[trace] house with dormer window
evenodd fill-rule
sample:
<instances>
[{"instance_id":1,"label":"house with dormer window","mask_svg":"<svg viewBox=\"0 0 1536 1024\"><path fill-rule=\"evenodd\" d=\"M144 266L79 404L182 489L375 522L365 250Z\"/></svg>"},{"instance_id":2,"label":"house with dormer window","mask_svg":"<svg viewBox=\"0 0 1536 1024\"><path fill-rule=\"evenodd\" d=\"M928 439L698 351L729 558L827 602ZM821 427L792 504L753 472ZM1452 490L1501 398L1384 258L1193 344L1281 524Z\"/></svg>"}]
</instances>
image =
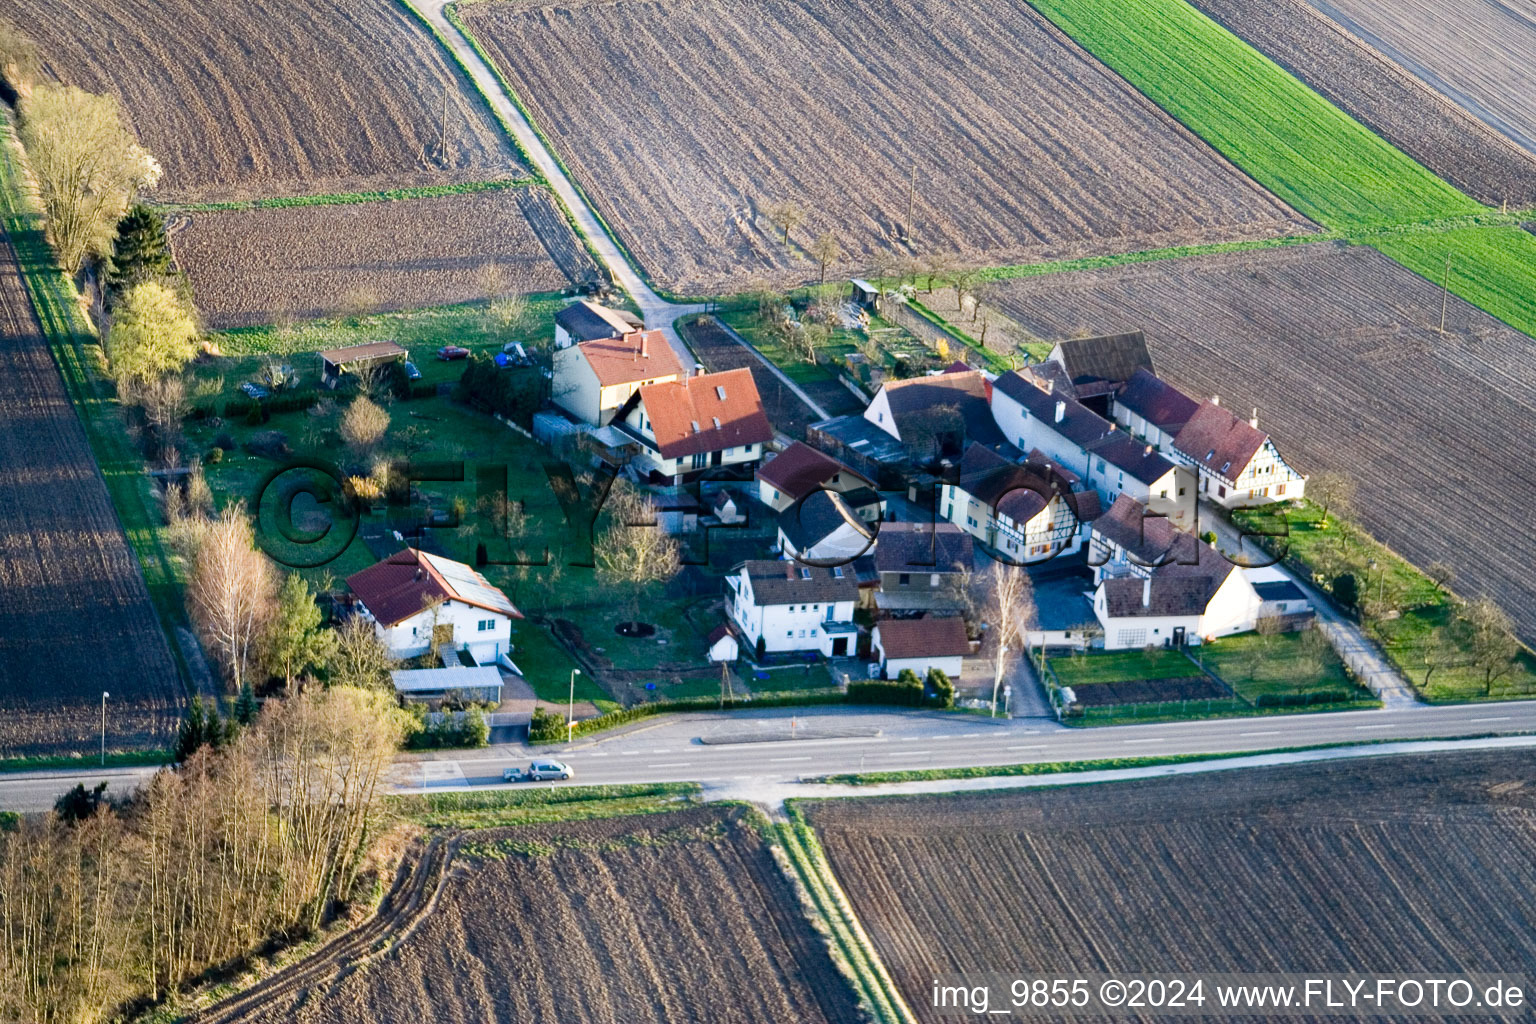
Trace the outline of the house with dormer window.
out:
<instances>
[{"instance_id":1,"label":"house with dormer window","mask_svg":"<svg viewBox=\"0 0 1536 1024\"><path fill-rule=\"evenodd\" d=\"M613 422L640 446L632 466L651 483L679 485L711 469L729 466L751 467L761 460L764 446L774 435L750 369L742 368L711 374L701 373L686 379L641 386L621 409Z\"/></svg>"},{"instance_id":2,"label":"house with dormer window","mask_svg":"<svg viewBox=\"0 0 1536 1024\"><path fill-rule=\"evenodd\" d=\"M1174 438L1170 450L1171 455L1198 472L1200 495L1225 508L1253 507L1279 501L1296 500L1304 497L1306 478L1286 464L1270 437L1258 428L1257 409L1249 420L1244 420L1220 405L1218 397L1201 404Z\"/></svg>"},{"instance_id":3,"label":"house with dormer window","mask_svg":"<svg viewBox=\"0 0 1536 1024\"><path fill-rule=\"evenodd\" d=\"M827 657L851 656L856 653L858 629L852 618L859 597L858 582L852 566L809 566L781 560L750 560L738 565L726 579L726 612L750 648L761 655L790 652L817 652Z\"/></svg>"}]
</instances>

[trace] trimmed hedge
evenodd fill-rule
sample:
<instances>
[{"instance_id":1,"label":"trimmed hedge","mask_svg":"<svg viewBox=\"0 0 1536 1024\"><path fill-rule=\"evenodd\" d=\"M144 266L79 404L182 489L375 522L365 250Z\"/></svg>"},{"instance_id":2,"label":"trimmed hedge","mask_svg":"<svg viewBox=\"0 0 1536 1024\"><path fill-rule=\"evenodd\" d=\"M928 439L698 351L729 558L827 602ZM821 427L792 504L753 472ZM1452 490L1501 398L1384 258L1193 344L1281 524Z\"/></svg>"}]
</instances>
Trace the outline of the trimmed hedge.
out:
<instances>
[{"instance_id":1,"label":"trimmed hedge","mask_svg":"<svg viewBox=\"0 0 1536 1024\"><path fill-rule=\"evenodd\" d=\"M845 702L841 692L823 694L805 693L765 694L749 699L722 702L717 698L699 698L649 703L615 711L577 722L572 729L572 737L587 735L664 713L675 712L825 705ZM548 743L564 741L566 734L565 718L556 715L549 715L530 725L529 738L530 743Z\"/></svg>"},{"instance_id":2,"label":"trimmed hedge","mask_svg":"<svg viewBox=\"0 0 1536 1024\"><path fill-rule=\"evenodd\" d=\"M903 706L919 706L923 703L924 685L908 669L902 675L912 675L911 679L899 679L895 681L879 680L862 680L850 681L847 693L847 702L857 704L885 704Z\"/></svg>"},{"instance_id":3,"label":"trimmed hedge","mask_svg":"<svg viewBox=\"0 0 1536 1024\"><path fill-rule=\"evenodd\" d=\"M1317 691L1319 692L1296 694L1282 694L1268 693L1259 695L1255 702L1256 707L1302 707L1320 704L1339 703L1348 702L1358 698L1348 693L1340 691Z\"/></svg>"}]
</instances>

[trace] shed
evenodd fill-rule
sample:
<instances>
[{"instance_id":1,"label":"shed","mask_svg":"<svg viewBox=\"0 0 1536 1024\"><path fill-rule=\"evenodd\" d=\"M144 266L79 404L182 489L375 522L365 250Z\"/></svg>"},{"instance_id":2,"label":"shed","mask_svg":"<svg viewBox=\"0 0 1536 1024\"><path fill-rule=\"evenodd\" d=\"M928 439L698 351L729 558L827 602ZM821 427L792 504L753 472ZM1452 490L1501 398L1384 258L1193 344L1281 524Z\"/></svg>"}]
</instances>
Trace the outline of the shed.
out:
<instances>
[{"instance_id":1,"label":"shed","mask_svg":"<svg viewBox=\"0 0 1536 1024\"><path fill-rule=\"evenodd\" d=\"M377 365L405 358L408 354L407 350L394 341L378 341L358 345L321 351L319 355L322 365L321 379L324 386L335 388L342 374L363 366Z\"/></svg>"},{"instance_id":2,"label":"shed","mask_svg":"<svg viewBox=\"0 0 1536 1024\"><path fill-rule=\"evenodd\" d=\"M902 670L910 669L923 677L931 668L939 668L953 680L961 675L963 659L970 649L963 619L959 617L936 617L931 615L915 619L885 619L876 624L872 639L872 649L881 664L883 678L895 679Z\"/></svg>"},{"instance_id":3,"label":"shed","mask_svg":"<svg viewBox=\"0 0 1536 1024\"><path fill-rule=\"evenodd\" d=\"M499 704L503 685L499 669L491 666L448 668L397 670L390 673L396 692L405 700L421 701L440 700L451 691L461 695L467 700Z\"/></svg>"},{"instance_id":4,"label":"shed","mask_svg":"<svg viewBox=\"0 0 1536 1024\"><path fill-rule=\"evenodd\" d=\"M879 289L866 280L862 279L852 279L852 301L862 309L873 312L877 309L880 293Z\"/></svg>"},{"instance_id":5,"label":"shed","mask_svg":"<svg viewBox=\"0 0 1536 1024\"><path fill-rule=\"evenodd\" d=\"M739 656L739 643L728 625L722 623L708 634L707 639L709 660L714 663L735 662Z\"/></svg>"}]
</instances>

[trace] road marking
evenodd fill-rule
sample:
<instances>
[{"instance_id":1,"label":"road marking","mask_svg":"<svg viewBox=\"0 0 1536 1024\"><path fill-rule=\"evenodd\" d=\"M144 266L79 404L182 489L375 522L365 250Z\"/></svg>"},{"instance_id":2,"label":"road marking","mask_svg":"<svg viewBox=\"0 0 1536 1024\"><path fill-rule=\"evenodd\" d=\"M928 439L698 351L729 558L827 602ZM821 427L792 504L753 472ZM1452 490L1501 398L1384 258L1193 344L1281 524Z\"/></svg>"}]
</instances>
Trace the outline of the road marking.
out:
<instances>
[{"instance_id":1,"label":"road marking","mask_svg":"<svg viewBox=\"0 0 1536 1024\"><path fill-rule=\"evenodd\" d=\"M653 754L665 754L672 752L668 749L654 749L650 752Z\"/></svg>"},{"instance_id":2,"label":"road marking","mask_svg":"<svg viewBox=\"0 0 1536 1024\"><path fill-rule=\"evenodd\" d=\"M809 761L813 758L809 756L803 757L794 757L772 758L771 757L770 762L788 762Z\"/></svg>"},{"instance_id":3,"label":"road marking","mask_svg":"<svg viewBox=\"0 0 1536 1024\"><path fill-rule=\"evenodd\" d=\"M1353 727L1357 730L1368 730L1387 729L1396 727L1395 723L1388 723L1386 724L1378 724L1360 725Z\"/></svg>"},{"instance_id":4,"label":"road marking","mask_svg":"<svg viewBox=\"0 0 1536 1024\"><path fill-rule=\"evenodd\" d=\"M684 767L689 765L691 763L685 762L675 762L673 763L661 763L648 765L649 768L663 768Z\"/></svg>"},{"instance_id":5,"label":"road marking","mask_svg":"<svg viewBox=\"0 0 1536 1024\"><path fill-rule=\"evenodd\" d=\"M599 757L604 757L609 756L609 752L598 752L594 753L591 753L585 756L596 758Z\"/></svg>"},{"instance_id":6,"label":"road marking","mask_svg":"<svg viewBox=\"0 0 1536 1024\"><path fill-rule=\"evenodd\" d=\"M1132 744L1155 743L1166 742L1168 738L1155 738L1131 739L1123 741L1126 744Z\"/></svg>"},{"instance_id":7,"label":"road marking","mask_svg":"<svg viewBox=\"0 0 1536 1024\"><path fill-rule=\"evenodd\" d=\"M1240 737L1258 737L1280 735L1282 731L1276 730L1270 731L1257 731L1240 733Z\"/></svg>"},{"instance_id":8,"label":"road marking","mask_svg":"<svg viewBox=\"0 0 1536 1024\"><path fill-rule=\"evenodd\" d=\"M899 757L925 755L933 753L931 750L918 750L916 751L897 751L881 753L875 756Z\"/></svg>"},{"instance_id":9,"label":"road marking","mask_svg":"<svg viewBox=\"0 0 1536 1024\"><path fill-rule=\"evenodd\" d=\"M1509 721L1512 716L1501 716L1497 717L1480 718L1468 720L1469 724Z\"/></svg>"},{"instance_id":10,"label":"road marking","mask_svg":"<svg viewBox=\"0 0 1536 1024\"><path fill-rule=\"evenodd\" d=\"M1047 749L1047 745L1032 745L1030 746L1011 746L1006 749L1011 751L1030 751Z\"/></svg>"},{"instance_id":11,"label":"road marking","mask_svg":"<svg viewBox=\"0 0 1536 1024\"><path fill-rule=\"evenodd\" d=\"M619 751L620 756L636 756L643 752L640 751Z\"/></svg>"}]
</instances>

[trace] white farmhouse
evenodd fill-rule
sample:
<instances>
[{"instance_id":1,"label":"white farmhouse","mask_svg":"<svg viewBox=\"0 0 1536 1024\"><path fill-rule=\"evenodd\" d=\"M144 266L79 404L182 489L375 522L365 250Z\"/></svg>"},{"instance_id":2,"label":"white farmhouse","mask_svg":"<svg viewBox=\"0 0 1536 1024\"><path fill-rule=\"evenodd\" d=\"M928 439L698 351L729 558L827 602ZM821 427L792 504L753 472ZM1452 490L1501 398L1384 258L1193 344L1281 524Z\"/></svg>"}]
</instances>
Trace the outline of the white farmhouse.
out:
<instances>
[{"instance_id":1,"label":"white farmhouse","mask_svg":"<svg viewBox=\"0 0 1536 1024\"><path fill-rule=\"evenodd\" d=\"M551 401L580 420L594 426L606 426L620 409L642 386L679 380L685 371L660 330L629 332L618 338L608 338L582 342L555 349L553 356Z\"/></svg>"},{"instance_id":2,"label":"white farmhouse","mask_svg":"<svg viewBox=\"0 0 1536 1024\"><path fill-rule=\"evenodd\" d=\"M1114 393L1110 415L1118 425L1162 454L1170 451L1174 439L1199 409L1199 404L1146 369L1139 370Z\"/></svg>"},{"instance_id":3,"label":"white farmhouse","mask_svg":"<svg viewBox=\"0 0 1536 1024\"><path fill-rule=\"evenodd\" d=\"M857 629L852 616L859 597L857 580L851 566L826 568L801 565L788 561L752 560L743 563L727 577L726 610L749 646L761 653L816 651L829 658L855 654Z\"/></svg>"},{"instance_id":4,"label":"white farmhouse","mask_svg":"<svg viewBox=\"0 0 1536 1024\"><path fill-rule=\"evenodd\" d=\"M1193 563L1174 561L1151 570L1150 574L1107 576L1098 584L1093 601L1094 611L1104 632L1104 647L1109 650L1194 644L1253 630L1263 602L1245 574L1211 546L1196 541Z\"/></svg>"},{"instance_id":5,"label":"white farmhouse","mask_svg":"<svg viewBox=\"0 0 1536 1024\"><path fill-rule=\"evenodd\" d=\"M884 513L884 504L875 491L874 482L840 461L800 441L796 441L783 451L764 462L756 472L759 500L776 511L781 511L818 488L856 496L852 502L865 519L879 519Z\"/></svg>"},{"instance_id":6,"label":"white farmhouse","mask_svg":"<svg viewBox=\"0 0 1536 1024\"><path fill-rule=\"evenodd\" d=\"M956 616L939 617L925 616L913 619L884 619L875 625L870 646L880 665L882 678L895 680L903 670L910 669L921 677L933 668L940 668L953 681L961 677L963 661L970 649L963 618Z\"/></svg>"},{"instance_id":7,"label":"white farmhouse","mask_svg":"<svg viewBox=\"0 0 1536 1024\"><path fill-rule=\"evenodd\" d=\"M995 448L1006 443L989 409L990 384L982 372L957 362L941 373L885 383L867 406L863 418L891 437L903 443L911 455L921 460L941 455L960 455L971 441Z\"/></svg>"},{"instance_id":8,"label":"white farmhouse","mask_svg":"<svg viewBox=\"0 0 1536 1024\"><path fill-rule=\"evenodd\" d=\"M1200 494L1224 508L1249 507L1303 498L1306 478L1287 465L1269 436L1258 429L1256 409L1251 419L1245 421L1219 405L1219 399L1214 398L1202 404L1174 438L1170 452L1198 472Z\"/></svg>"},{"instance_id":9,"label":"white farmhouse","mask_svg":"<svg viewBox=\"0 0 1536 1024\"><path fill-rule=\"evenodd\" d=\"M467 651L478 665L489 665L511 652L510 621L524 617L505 595L469 565L415 549L408 548L347 578L346 582L356 599L356 613L373 624L377 635L394 658L403 659L441 650Z\"/></svg>"},{"instance_id":10,"label":"white farmhouse","mask_svg":"<svg viewBox=\"0 0 1536 1024\"><path fill-rule=\"evenodd\" d=\"M677 381L641 386L620 411L614 422L641 447L633 465L653 483L680 484L712 468L739 465L749 467L761 459L764 445L773 438L773 431L749 368L740 368L713 374L700 374Z\"/></svg>"},{"instance_id":11,"label":"white farmhouse","mask_svg":"<svg viewBox=\"0 0 1536 1024\"><path fill-rule=\"evenodd\" d=\"M1106 436L1111 426L1104 418L1085 406L1069 393L1069 387L1052 376L1029 369L1004 374L997 378L992 387L991 408L997 426L1006 438L1024 452L1037 450L1080 478L1087 478L1089 464L1086 448Z\"/></svg>"},{"instance_id":12,"label":"white farmhouse","mask_svg":"<svg viewBox=\"0 0 1536 1024\"><path fill-rule=\"evenodd\" d=\"M981 445L972 444L961 459L958 477L940 488L940 516L1014 563L1027 564L1077 552L1088 535L1088 522L1097 516L1100 506L1096 493L1072 491L1074 477L1047 460L1019 465Z\"/></svg>"}]
</instances>

